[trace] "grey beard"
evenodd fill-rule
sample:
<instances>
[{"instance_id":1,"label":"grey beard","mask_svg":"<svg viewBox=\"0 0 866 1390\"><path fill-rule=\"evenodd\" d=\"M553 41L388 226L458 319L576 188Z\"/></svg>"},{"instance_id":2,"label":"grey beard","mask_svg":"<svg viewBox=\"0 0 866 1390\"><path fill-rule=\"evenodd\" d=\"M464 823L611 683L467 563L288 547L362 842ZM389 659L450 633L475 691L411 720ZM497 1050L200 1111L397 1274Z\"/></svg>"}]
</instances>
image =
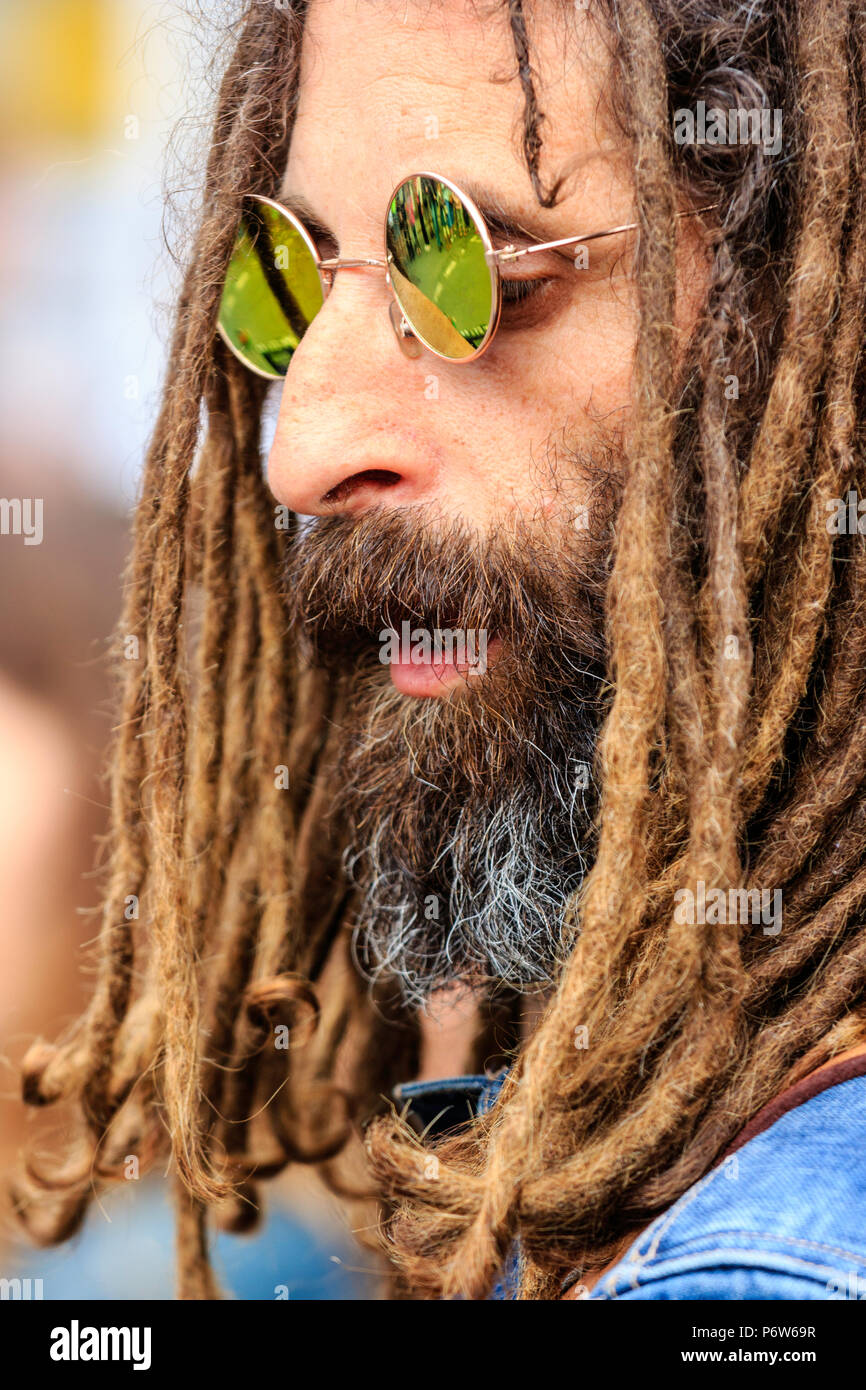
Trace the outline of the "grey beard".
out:
<instances>
[{"instance_id":1,"label":"grey beard","mask_svg":"<svg viewBox=\"0 0 866 1390\"><path fill-rule=\"evenodd\" d=\"M348 794L349 824L364 831L345 855L347 871L359 894L353 943L357 964L368 978L395 986L406 1005L420 1006L442 985L459 980L474 986L493 981L524 989L552 984L573 942L565 921L565 908L586 873L593 833L594 790L588 779L596 727L585 706L557 705L554 727L546 727L540 710L524 742L494 750L489 760L501 772L498 784L483 777L484 759L473 758L474 776L453 761L453 724L461 714L436 701L419 711L401 708L402 697L388 690L373 700L365 733L358 738L349 761ZM472 743L482 748L491 731L483 714Z\"/></svg>"},{"instance_id":2,"label":"grey beard","mask_svg":"<svg viewBox=\"0 0 866 1390\"><path fill-rule=\"evenodd\" d=\"M363 974L396 984L406 1003L419 1005L445 983L501 982L521 989L553 981L569 948L565 909L592 859L595 798L590 775L607 689L603 610L614 490L603 460L594 456L598 525L574 530L566 518L528 524L518 517L484 535L409 509L319 520L296 539L286 558L285 593L290 615L316 663L330 670L346 696L341 734L342 785L334 787L333 809L356 891L355 954ZM400 633L403 621L428 632L457 629L501 638L500 654L486 672L472 677L466 689L438 698L407 698L396 690L376 653L376 635L384 628Z\"/></svg>"}]
</instances>

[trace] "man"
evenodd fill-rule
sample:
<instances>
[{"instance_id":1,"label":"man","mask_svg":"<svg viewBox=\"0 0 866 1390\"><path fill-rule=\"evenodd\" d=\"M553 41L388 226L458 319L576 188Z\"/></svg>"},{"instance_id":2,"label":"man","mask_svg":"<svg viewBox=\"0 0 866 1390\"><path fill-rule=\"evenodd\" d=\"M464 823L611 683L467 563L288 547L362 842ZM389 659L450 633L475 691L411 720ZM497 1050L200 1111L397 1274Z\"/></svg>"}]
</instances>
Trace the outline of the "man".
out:
<instances>
[{"instance_id":1,"label":"man","mask_svg":"<svg viewBox=\"0 0 866 1390\"><path fill-rule=\"evenodd\" d=\"M71 1230L89 1195L91 1174L117 1175L124 1155L171 1146L177 1170L182 1294L213 1296L204 1235L209 1207L237 1228L256 1213L255 1182L295 1160L318 1162L341 1191L358 1156L357 1127L420 1068L418 1012L461 989L479 1012L471 1077L449 1083L427 1116L424 1087L398 1089L417 1114L381 1114L367 1130L368 1174L389 1206L388 1252L409 1295L486 1297L505 1276L523 1297L838 1297L848 1272L866 1277L866 1249L853 1212L865 1186L856 1113L866 1087L863 912L863 553L861 533L865 188L862 165L863 13L840 0L703 10L667 0L591 0L587 4L318 0L246 6L221 92L200 227L179 309L166 395L144 479L124 623L125 693L114 765L114 840L99 977L89 1013L62 1049L38 1044L25 1065L25 1096L35 1103L77 1097L87 1125L82 1157L52 1182L68 1188L52 1232ZM265 378L283 378L265 491L257 446ZM195 456L202 396L209 437Z\"/></svg>"}]
</instances>

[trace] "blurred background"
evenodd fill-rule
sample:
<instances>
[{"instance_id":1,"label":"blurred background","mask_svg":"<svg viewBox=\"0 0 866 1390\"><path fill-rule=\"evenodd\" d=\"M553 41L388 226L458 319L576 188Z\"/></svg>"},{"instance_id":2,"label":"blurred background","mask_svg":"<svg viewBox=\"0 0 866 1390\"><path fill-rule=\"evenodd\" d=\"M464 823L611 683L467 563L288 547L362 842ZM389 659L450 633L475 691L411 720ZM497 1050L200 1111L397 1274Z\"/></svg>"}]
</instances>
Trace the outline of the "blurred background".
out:
<instances>
[{"instance_id":1,"label":"blurred background","mask_svg":"<svg viewBox=\"0 0 866 1390\"><path fill-rule=\"evenodd\" d=\"M0 572L0 1184L4 1188L28 1135L48 1144L58 1119L27 1113L18 1098L17 1063L35 1033L53 1037L78 1010L85 994L82 945L95 933L94 839L105 825L103 763L112 710L103 656L119 610L120 578L143 453L155 415L168 335L174 267L163 238L164 185L178 191L179 205L196 184L195 153L204 141L212 92L209 67L233 7L227 0L162 0L0 0ZM93 1207L84 1230L67 1246L33 1252L22 1242L7 1204L0 1215L0 1281L30 1278L43 1298L170 1298L173 1287L172 1217L161 1183L130 1182ZM216 1262L230 1294L247 1298L305 1298L328 1299L375 1297L374 1284L335 1204L303 1175L273 1191L269 1221L256 1236L221 1238ZM0 1297L16 1296L15 1286L0 1283Z\"/></svg>"}]
</instances>

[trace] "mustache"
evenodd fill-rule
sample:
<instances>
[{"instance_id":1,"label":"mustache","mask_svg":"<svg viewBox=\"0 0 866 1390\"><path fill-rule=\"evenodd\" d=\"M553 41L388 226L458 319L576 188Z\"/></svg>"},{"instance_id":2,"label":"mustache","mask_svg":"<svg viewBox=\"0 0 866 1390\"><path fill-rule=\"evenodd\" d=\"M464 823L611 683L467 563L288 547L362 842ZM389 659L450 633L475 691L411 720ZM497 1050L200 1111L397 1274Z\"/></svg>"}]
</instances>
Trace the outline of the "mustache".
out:
<instances>
[{"instance_id":1,"label":"mustache","mask_svg":"<svg viewBox=\"0 0 866 1390\"><path fill-rule=\"evenodd\" d=\"M417 507L387 511L379 508L357 517L335 516L316 518L302 525L288 543L281 571L282 596L293 629L313 661L345 670L348 661L372 656L384 629L399 633L408 622L412 630L482 632L501 638L513 661L545 670L547 679L555 678L559 662L572 667L576 658L597 665L604 656L604 596L607 584L609 548L602 535L552 522L530 524L518 517L481 533L462 521L446 521Z\"/></svg>"}]
</instances>

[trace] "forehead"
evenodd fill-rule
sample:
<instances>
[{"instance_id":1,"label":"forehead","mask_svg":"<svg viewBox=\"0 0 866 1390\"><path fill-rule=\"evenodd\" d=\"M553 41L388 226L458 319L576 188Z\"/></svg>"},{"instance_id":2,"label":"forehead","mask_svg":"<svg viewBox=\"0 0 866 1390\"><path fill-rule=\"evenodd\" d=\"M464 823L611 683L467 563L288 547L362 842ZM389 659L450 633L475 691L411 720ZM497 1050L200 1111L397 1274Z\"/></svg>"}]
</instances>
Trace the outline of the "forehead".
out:
<instances>
[{"instance_id":1,"label":"forehead","mask_svg":"<svg viewBox=\"0 0 866 1390\"><path fill-rule=\"evenodd\" d=\"M506 4L455 0L312 0L303 39L298 107L285 182L286 188L307 198L323 223L339 233L366 223L380 227L388 194L406 174L425 169L508 192L512 206L537 216L539 210L523 152L524 96ZM614 178L614 166L622 154L622 141L609 117L605 99L610 67L604 40L584 9L545 1L525 7L534 80L543 121L540 172L545 187L565 173L568 177L560 208L540 215L554 223L571 202L594 202Z\"/></svg>"}]
</instances>

